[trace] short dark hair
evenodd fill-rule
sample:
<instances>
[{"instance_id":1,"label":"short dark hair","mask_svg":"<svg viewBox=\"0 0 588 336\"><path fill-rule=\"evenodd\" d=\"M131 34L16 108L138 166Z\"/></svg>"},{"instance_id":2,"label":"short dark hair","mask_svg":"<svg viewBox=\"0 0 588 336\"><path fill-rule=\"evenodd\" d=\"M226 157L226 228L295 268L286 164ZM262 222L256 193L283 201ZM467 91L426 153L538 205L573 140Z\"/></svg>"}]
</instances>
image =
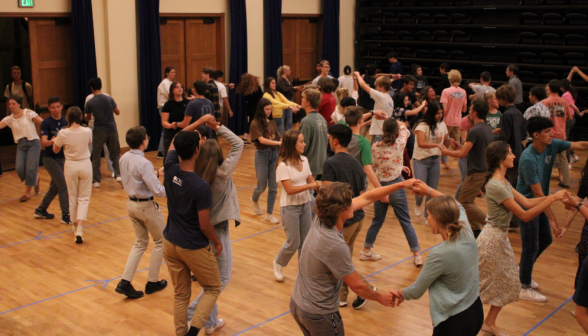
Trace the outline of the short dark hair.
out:
<instances>
[{"instance_id":1,"label":"short dark hair","mask_svg":"<svg viewBox=\"0 0 588 336\"><path fill-rule=\"evenodd\" d=\"M206 137L208 140L210 133L210 129L206 124L202 124L196 128L196 130L201 136L202 137Z\"/></svg>"},{"instance_id":2,"label":"short dark hair","mask_svg":"<svg viewBox=\"0 0 588 336\"><path fill-rule=\"evenodd\" d=\"M387 52L386 59L394 58L397 58L398 57L398 53L393 51L392 51L388 53Z\"/></svg>"},{"instance_id":3,"label":"short dark hair","mask_svg":"<svg viewBox=\"0 0 588 336\"><path fill-rule=\"evenodd\" d=\"M503 100L507 102L508 103L514 103L515 95L515 88L507 84L501 86L497 89L495 94L497 99Z\"/></svg>"},{"instance_id":4,"label":"short dark hair","mask_svg":"<svg viewBox=\"0 0 588 336\"><path fill-rule=\"evenodd\" d=\"M347 109L345 113L345 120L347 124L351 127L352 127L356 126L363 117L363 110L364 109L359 106L352 106Z\"/></svg>"},{"instance_id":5,"label":"short dark hair","mask_svg":"<svg viewBox=\"0 0 588 336\"><path fill-rule=\"evenodd\" d=\"M357 103L355 99L351 97L343 97L340 102L340 106L344 108L344 107L355 106L357 105Z\"/></svg>"},{"instance_id":6,"label":"short dark hair","mask_svg":"<svg viewBox=\"0 0 588 336\"><path fill-rule=\"evenodd\" d=\"M343 70L345 75L350 75L352 72L352 70L350 66L348 65L347 64L344 68L344 70Z\"/></svg>"},{"instance_id":7,"label":"short dark hair","mask_svg":"<svg viewBox=\"0 0 588 336\"><path fill-rule=\"evenodd\" d=\"M352 139L353 133L350 127L346 125L342 124L334 124L328 127L328 134L333 138L337 140L342 147L347 148Z\"/></svg>"},{"instance_id":8,"label":"short dark hair","mask_svg":"<svg viewBox=\"0 0 588 336\"><path fill-rule=\"evenodd\" d=\"M81 125L81 124L83 120L83 116L82 112L79 108L75 106L71 106L67 111L67 119L66 117L69 126L70 126L74 123Z\"/></svg>"},{"instance_id":9,"label":"short dark hair","mask_svg":"<svg viewBox=\"0 0 588 336\"><path fill-rule=\"evenodd\" d=\"M50 98L49 96L48 102L48 106L49 106L54 103L60 103L61 105L61 101L59 97L55 96L51 96Z\"/></svg>"},{"instance_id":10,"label":"short dark hair","mask_svg":"<svg viewBox=\"0 0 588 336\"><path fill-rule=\"evenodd\" d=\"M471 103L471 108L476 112L479 119L486 120L486 117L489 111L489 107L486 101L483 100L479 98L475 98Z\"/></svg>"},{"instance_id":11,"label":"short dark hair","mask_svg":"<svg viewBox=\"0 0 588 336\"><path fill-rule=\"evenodd\" d=\"M147 136L146 129L142 126L136 126L129 129L126 134L126 141L130 148L133 149L138 149L146 138Z\"/></svg>"},{"instance_id":12,"label":"short dark hair","mask_svg":"<svg viewBox=\"0 0 588 336\"><path fill-rule=\"evenodd\" d=\"M517 65L515 64L509 64L507 67L508 70L512 72L516 75L518 74L519 69Z\"/></svg>"},{"instance_id":13,"label":"short dark hair","mask_svg":"<svg viewBox=\"0 0 588 336\"><path fill-rule=\"evenodd\" d=\"M439 67L447 72L449 72L451 70L451 66L447 63L441 63Z\"/></svg>"},{"instance_id":14,"label":"short dark hair","mask_svg":"<svg viewBox=\"0 0 588 336\"><path fill-rule=\"evenodd\" d=\"M202 70L203 73L207 74L212 78L214 75L215 71L213 67L207 66L208 67L203 67Z\"/></svg>"},{"instance_id":15,"label":"short dark hair","mask_svg":"<svg viewBox=\"0 0 588 336\"><path fill-rule=\"evenodd\" d=\"M89 80L89 84L88 82L90 88L95 91L97 90L101 90L102 86L101 78L97 77Z\"/></svg>"},{"instance_id":16,"label":"short dark hair","mask_svg":"<svg viewBox=\"0 0 588 336\"><path fill-rule=\"evenodd\" d=\"M405 75L407 76L402 76L401 80L402 80L403 85L406 84L410 84L411 82L415 83L416 82L416 78L410 75Z\"/></svg>"},{"instance_id":17,"label":"short dark hair","mask_svg":"<svg viewBox=\"0 0 588 336\"><path fill-rule=\"evenodd\" d=\"M485 71L481 73L480 78L485 82L490 82L491 80L491 74L487 71Z\"/></svg>"},{"instance_id":18,"label":"short dark hair","mask_svg":"<svg viewBox=\"0 0 588 336\"><path fill-rule=\"evenodd\" d=\"M206 92L208 88L208 87L207 83L201 80L198 80L193 83L194 88L198 95L204 95Z\"/></svg>"},{"instance_id":19,"label":"short dark hair","mask_svg":"<svg viewBox=\"0 0 588 336\"><path fill-rule=\"evenodd\" d=\"M327 77L321 77L318 81L317 85L318 84L322 92L327 93L331 93L337 88L331 78Z\"/></svg>"},{"instance_id":20,"label":"short dark hair","mask_svg":"<svg viewBox=\"0 0 588 336\"><path fill-rule=\"evenodd\" d=\"M187 160L191 159L194 155L195 151L199 148L200 135L196 132L192 132L180 131L175 137L173 141L174 146L177 153L182 160Z\"/></svg>"},{"instance_id":21,"label":"short dark hair","mask_svg":"<svg viewBox=\"0 0 588 336\"><path fill-rule=\"evenodd\" d=\"M371 64L367 66L366 71L367 75L369 76L373 76L376 74L377 66L375 64Z\"/></svg>"},{"instance_id":22,"label":"short dark hair","mask_svg":"<svg viewBox=\"0 0 588 336\"><path fill-rule=\"evenodd\" d=\"M11 95L11 97L7 100L12 100L16 101L18 105L22 108L23 100L23 98L19 96L15 95Z\"/></svg>"},{"instance_id":23,"label":"short dark hair","mask_svg":"<svg viewBox=\"0 0 588 336\"><path fill-rule=\"evenodd\" d=\"M224 73L220 70L215 70L213 77L213 79L218 79L222 77L223 77Z\"/></svg>"},{"instance_id":24,"label":"short dark hair","mask_svg":"<svg viewBox=\"0 0 588 336\"><path fill-rule=\"evenodd\" d=\"M542 86L535 86L530 89L530 94L534 96L540 101L546 98L547 95L546 94L545 88Z\"/></svg>"},{"instance_id":25,"label":"short dark hair","mask_svg":"<svg viewBox=\"0 0 588 336\"><path fill-rule=\"evenodd\" d=\"M167 66L164 71L164 74L166 78L170 71L176 69L172 66Z\"/></svg>"},{"instance_id":26,"label":"short dark hair","mask_svg":"<svg viewBox=\"0 0 588 336\"><path fill-rule=\"evenodd\" d=\"M539 133L544 130L550 128L552 128L554 125L550 118L543 117L539 116L534 116L536 117L531 117L527 122L527 132L534 138L534 133Z\"/></svg>"},{"instance_id":27,"label":"short dark hair","mask_svg":"<svg viewBox=\"0 0 588 336\"><path fill-rule=\"evenodd\" d=\"M561 86L561 81L557 79L553 79L549 81L548 86L551 92L553 93L557 93L560 91L562 84Z\"/></svg>"}]
</instances>

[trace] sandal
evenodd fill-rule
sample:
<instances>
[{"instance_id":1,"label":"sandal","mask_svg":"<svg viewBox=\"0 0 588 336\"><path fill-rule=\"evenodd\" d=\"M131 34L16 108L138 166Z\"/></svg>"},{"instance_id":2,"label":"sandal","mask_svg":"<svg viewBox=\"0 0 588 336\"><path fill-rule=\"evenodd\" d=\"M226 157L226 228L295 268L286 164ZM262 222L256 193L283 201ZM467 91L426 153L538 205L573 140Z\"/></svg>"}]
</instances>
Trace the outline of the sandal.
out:
<instances>
[{"instance_id":1,"label":"sandal","mask_svg":"<svg viewBox=\"0 0 588 336\"><path fill-rule=\"evenodd\" d=\"M35 194L38 194L40 190L40 179L41 178L37 177L36 182L36 184L34 188Z\"/></svg>"},{"instance_id":2,"label":"sandal","mask_svg":"<svg viewBox=\"0 0 588 336\"><path fill-rule=\"evenodd\" d=\"M28 201L31 197L27 195L22 195L19 199L20 202L24 202Z\"/></svg>"},{"instance_id":3,"label":"sandal","mask_svg":"<svg viewBox=\"0 0 588 336\"><path fill-rule=\"evenodd\" d=\"M509 336L509 335L499 330L496 326L490 327L489 327L484 323L481 329L481 331L496 336Z\"/></svg>"}]
</instances>

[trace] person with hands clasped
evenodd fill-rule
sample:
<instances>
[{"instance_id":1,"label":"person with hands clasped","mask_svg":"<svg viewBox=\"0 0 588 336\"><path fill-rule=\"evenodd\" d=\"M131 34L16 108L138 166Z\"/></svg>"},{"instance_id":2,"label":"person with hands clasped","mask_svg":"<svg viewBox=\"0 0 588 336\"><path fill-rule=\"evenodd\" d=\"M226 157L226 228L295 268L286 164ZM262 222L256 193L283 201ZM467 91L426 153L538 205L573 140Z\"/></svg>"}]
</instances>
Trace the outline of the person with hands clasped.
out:
<instances>
[{"instance_id":1,"label":"person with hands clasped","mask_svg":"<svg viewBox=\"0 0 588 336\"><path fill-rule=\"evenodd\" d=\"M305 146L303 134L296 130L290 130L285 133L280 150L276 172L277 180L282 183L282 194L280 200L281 216L287 239L275 258L273 262L274 274L277 281L284 281L284 276L282 268L287 266L297 250L299 255L312 222L311 196L307 190L312 189L318 192L321 183L314 180L307 158L302 156Z\"/></svg>"},{"instance_id":2,"label":"person with hands clasped","mask_svg":"<svg viewBox=\"0 0 588 336\"><path fill-rule=\"evenodd\" d=\"M411 188L418 180L411 179L392 185L368 191L357 197L352 198L352 191L348 183L336 182L330 183L320 188L316 201L316 216L301 251L298 274L290 303L290 312L305 336L345 336L343 323L339 310L339 295L343 281L358 295L369 300L377 301L384 306L395 307L395 298L391 292L381 293L376 291L369 285L362 281L355 270L348 247L341 232L345 221L353 217L354 212L402 188Z\"/></svg>"},{"instance_id":3,"label":"person with hands clasped","mask_svg":"<svg viewBox=\"0 0 588 336\"><path fill-rule=\"evenodd\" d=\"M431 248L422 270L417 279L412 285L401 290L392 290L393 295L398 299L398 306L404 300L416 300L423 296L428 288L430 303L430 312L434 329L433 336L476 336L483 325L483 306L479 296L478 249L474 236L469 224L464 207L450 196L446 196L422 182L418 181L412 187L412 192L417 195L433 197L427 204L429 211L428 223L433 233L441 235L443 242Z\"/></svg>"}]
</instances>

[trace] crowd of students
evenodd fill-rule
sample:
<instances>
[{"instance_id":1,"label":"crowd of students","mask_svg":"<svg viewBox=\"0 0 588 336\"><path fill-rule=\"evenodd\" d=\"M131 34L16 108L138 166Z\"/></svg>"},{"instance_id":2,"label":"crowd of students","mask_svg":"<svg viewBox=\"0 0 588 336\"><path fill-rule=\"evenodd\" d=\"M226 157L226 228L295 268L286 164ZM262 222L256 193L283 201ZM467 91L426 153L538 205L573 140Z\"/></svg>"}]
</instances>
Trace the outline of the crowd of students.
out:
<instances>
[{"instance_id":1,"label":"crowd of students","mask_svg":"<svg viewBox=\"0 0 588 336\"><path fill-rule=\"evenodd\" d=\"M112 175L129 196L127 208L137 236L116 292L135 299L145 295L131 284L135 272L151 236L154 242L145 294L151 294L167 287L167 281L158 279L161 262L165 259L174 289L174 322L177 335L211 334L224 325L215 302L230 280L233 263L228 221L242 221L233 177L245 145L255 144L254 164L257 183L250 200L255 215L265 214L259 202L261 194L268 190L265 220L273 224L282 223L287 239L273 260L273 275L278 282L285 281L283 270L298 251L298 272L289 310L304 335L345 335L339 308L348 305L349 288L357 294L351 305L358 310L370 299L392 308L405 300L416 300L429 290L433 335L476 335L480 330L496 335L507 335L495 324L501 308L518 300L547 302L532 277L534 264L556 236L563 236L577 211L588 219L588 212L582 201L588 187L588 173L583 173L577 198L569 194L569 166L578 160L574 150L588 150L588 142L566 142L575 115L586 114L575 106L576 91L569 81L574 73L584 74L576 67L564 81L553 80L545 87L533 87L528 94L532 106L523 111L522 88L515 64L507 67L509 83L494 89L488 71L480 74L480 83L469 83L470 96L463 87L461 74L444 63L439 67L444 77L435 91L417 64L412 66L413 75L401 75L402 68L392 52L390 73L380 73L372 66L362 75L346 66L340 79L332 78L328 60L318 62L316 79L301 86L292 86L289 66L279 67L276 78L265 78L263 90L257 77L246 72L238 85L222 83L223 72L207 67L202 69L202 78L186 90L175 78L175 68L168 67L156 94L163 130L158 155L165 163L159 170L144 156L150 139L143 127L134 127L125 132L130 151L121 156L115 116L120 113L114 99L103 92L99 77L88 82L92 91L83 110L71 106L64 117L58 96L48 100L51 116L44 120L24 105L22 96L10 95L7 106L12 113L0 122L0 128L10 127L17 145L17 174L26 186L22 201L30 200L32 191L38 192L38 159L43 146L43 163L52 178L49 190L34 214L36 218L53 219L47 210L52 200L59 194L63 223L72 225L76 243L83 243L83 224L86 220L92 188L100 188L102 148L112 163ZM366 262L383 259L373 249L390 204L405 235L415 267L423 267L414 284L403 289L379 292L356 271L352 259L355 242L366 220L363 208L374 203L374 211L359 259ZM588 220L577 248L580 262L576 278L576 317L588 333L588 265ZM419 253L421 249L408 206L407 191L415 194L414 216L424 216L433 233L441 235L444 242L432 248L425 262ZM228 88L245 97L249 125L242 139L219 123L220 119L233 116L227 97ZM454 198L437 191L443 163L448 168L448 157L456 157L463 178ZM520 227L522 246L519 270L507 235L510 228ZM559 200L571 210L562 228L549 206ZM561 191L550 194L549 183L553 166L559 169ZM202 287L202 293L190 304L192 273ZM153 197L168 197L168 219L164 217ZM279 183L282 187L279 219L273 215ZM217 138L224 138L232 148L225 158ZM488 212L482 211L474 201L484 193ZM484 319L482 303L492 306ZM301 104L293 102L295 93L301 92ZM83 127L84 121L92 123L92 129ZM41 124L41 138L37 134L36 125Z\"/></svg>"}]
</instances>

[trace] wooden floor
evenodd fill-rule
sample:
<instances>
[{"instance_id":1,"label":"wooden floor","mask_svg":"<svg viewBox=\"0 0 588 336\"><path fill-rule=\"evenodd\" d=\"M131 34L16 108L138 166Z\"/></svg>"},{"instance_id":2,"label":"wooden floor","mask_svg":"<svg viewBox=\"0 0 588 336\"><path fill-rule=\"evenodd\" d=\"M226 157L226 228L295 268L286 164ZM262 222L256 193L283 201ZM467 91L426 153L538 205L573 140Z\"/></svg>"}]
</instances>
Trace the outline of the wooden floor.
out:
<instances>
[{"instance_id":1,"label":"wooden floor","mask_svg":"<svg viewBox=\"0 0 588 336\"><path fill-rule=\"evenodd\" d=\"M24 189L14 172L5 173L0 179L0 335L173 335L173 289L171 285L161 292L135 300L126 299L114 291L122 273L130 250L134 242L134 233L126 208L127 196L119 184L108 177L103 163L103 182L100 189L93 189L84 245L76 245L69 226L60 224L58 199L54 200L48 211L57 215L55 220L36 220L32 216L48 187L50 178L44 168L40 169L41 193L26 203L17 202ZM231 238L233 242L234 264L231 282L219 298L220 316L227 324L214 335L302 335L289 313L289 302L297 271L296 257L285 270L286 280L282 283L275 282L272 271L272 260L285 240L285 235L280 225L273 225L253 213L249 202L256 182L253 163L254 147L248 146L234 175L239 197L243 223L237 228L231 226ZM534 277L549 300L545 305L521 301L507 306L499 316L498 325L510 335L582 335L582 330L571 315L574 278L578 263L574 248L579 239L583 221L579 215L565 237L555 241L535 265ZM355 245L355 267L381 291L406 287L415 280L420 271L413 266L408 245L393 212L389 212L375 246L375 251L384 258L376 262L362 262L357 258L369 226L365 226ZM421 300L406 302L399 308L385 308L372 301L359 311L347 306L341 310L348 335L430 335L432 330L427 293ZM413 222L425 257L428 249L441 242L441 238L432 234L422 217L413 216L414 197L410 194L409 201ZM457 162L450 158L451 170L443 169L440 190L452 195L460 181ZM133 283L137 289L142 289L146 281L151 244L139 267ZM576 192L581 169L586 156L582 152L581 161L573 166L571 191ZM517 259L521 249L519 232L511 232L510 237ZM561 224L567 214L562 204L552 206ZM163 164L152 151L146 155L157 167ZM367 223L373 216L373 206L366 208ZM165 264L161 269L161 278L170 279ZM167 216L166 199L157 199ZM193 283L193 298L200 292L199 284ZM478 205L486 210L485 199L477 199ZM274 214L279 218L279 199ZM551 190L558 188L554 177ZM266 199L264 194L261 199L262 209ZM229 149L223 139L225 154Z\"/></svg>"}]
</instances>

